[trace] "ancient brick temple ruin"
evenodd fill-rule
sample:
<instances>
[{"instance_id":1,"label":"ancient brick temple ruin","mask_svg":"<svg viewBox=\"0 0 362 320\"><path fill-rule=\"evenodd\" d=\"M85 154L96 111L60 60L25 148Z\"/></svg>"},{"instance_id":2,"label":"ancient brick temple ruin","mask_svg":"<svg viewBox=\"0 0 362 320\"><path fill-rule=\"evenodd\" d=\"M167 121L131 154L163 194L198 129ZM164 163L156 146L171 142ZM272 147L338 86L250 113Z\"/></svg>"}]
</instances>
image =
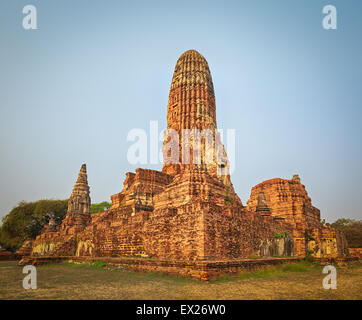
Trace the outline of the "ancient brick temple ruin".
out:
<instances>
[{"instance_id":1,"label":"ancient brick temple ruin","mask_svg":"<svg viewBox=\"0 0 362 320\"><path fill-rule=\"evenodd\" d=\"M30 257L73 257L77 259L106 259L110 262L122 264L138 270L170 271L206 279L220 272L235 271L250 264L251 256L278 260L274 257L305 257L308 253L320 258L341 258L348 254L347 244L342 232L321 224L319 210L313 206L305 188L296 174L292 179L273 179L265 181L252 188L250 199L245 207L236 193L230 180L228 159L217 132L215 97L212 79L208 64L204 57L196 51L190 50L182 54L176 64L171 84L167 110L167 127L179 135L178 142L166 134L164 141L164 163L162 172L138 168L135 173L127 172L122 191L111 196L112 206L107 211L91 215L89 189L87 179L86 166L83 164L69 201L67 214L60 227L53 222L32 242ZM209 130L212 134L211 147L214 152L210 157L205 147L205 137L201 137L201 146L195 143L197 136L192 136L188 143L179 143L185 140L185 129Z\"/></svg>"}]
</instances>

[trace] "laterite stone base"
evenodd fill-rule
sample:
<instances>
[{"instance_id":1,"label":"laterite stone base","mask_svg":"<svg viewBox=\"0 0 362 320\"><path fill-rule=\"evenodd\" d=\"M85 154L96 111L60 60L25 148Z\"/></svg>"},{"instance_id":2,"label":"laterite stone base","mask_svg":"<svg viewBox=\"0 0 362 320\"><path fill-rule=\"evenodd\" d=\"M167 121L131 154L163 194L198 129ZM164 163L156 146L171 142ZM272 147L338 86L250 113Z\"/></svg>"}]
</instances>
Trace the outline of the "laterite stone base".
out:
<instances>
[{"instance_id":1,"label":"laterite stone base","mask_svg":"<svg viewBox=\"0 0 362 320\"><path fill-rule=\"evenodd\" d=\"M235 275L242 271L252 271L267 266L299 261L302 259L293 257L283 258L248 259L213 261L192 261L170 260L158 260L142 258L130 258L90 257L79 257L67 256L62 257L44 256L42 257L28 257L23 259L20 264L23 265L31 264L37 266L52 263L58 263L66 261L70 261L78 263L102 261L106 263L110 266L118 266L130 271L155 272L179 275L205 281L218 278L218 276L226 274L229 275Z\"/></svg>"}]
</instances>

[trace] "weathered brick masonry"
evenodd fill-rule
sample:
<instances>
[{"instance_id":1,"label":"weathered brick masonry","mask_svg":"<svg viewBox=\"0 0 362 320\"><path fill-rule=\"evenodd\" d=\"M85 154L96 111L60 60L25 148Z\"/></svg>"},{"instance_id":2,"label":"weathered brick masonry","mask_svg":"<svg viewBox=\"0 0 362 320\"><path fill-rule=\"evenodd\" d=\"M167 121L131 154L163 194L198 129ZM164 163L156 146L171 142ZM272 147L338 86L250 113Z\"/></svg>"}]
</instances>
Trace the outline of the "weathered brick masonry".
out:
<instances>
[{"instance_id":1,"label":"weathered brick masonry","mask_svg":"<svg viewBox=\"0 0 362 320\"><path fill-rule=\"evenodd\" d=\"M355 257L359 259L360 260L362 260L362 248L349 248L350 255L353 257Z\"/></svg>"}]
</instances>

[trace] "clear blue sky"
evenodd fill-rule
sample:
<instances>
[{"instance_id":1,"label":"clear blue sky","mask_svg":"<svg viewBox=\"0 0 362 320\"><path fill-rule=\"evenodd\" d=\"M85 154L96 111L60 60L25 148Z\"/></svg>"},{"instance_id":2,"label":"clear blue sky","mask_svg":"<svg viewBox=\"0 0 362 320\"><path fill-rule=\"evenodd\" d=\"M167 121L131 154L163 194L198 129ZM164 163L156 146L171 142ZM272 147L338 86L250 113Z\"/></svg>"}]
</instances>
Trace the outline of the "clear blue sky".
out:
<instances>
[{"instance_id":1,"label":"clear blue sky","mask_svg":"<svg viewBox=\"0 0 362 320\"><path fill-rule=\"evenodd\" d=\"M127 163L126 152L131 143L126 140L128 131L136 127L148 130L149 120L158 120L161 127L165 127L168 93L174 66L179 56L188 49L196 49L208 60L215 87L218 128L236 128L236 168L231 180L245 205L253 186L264 180L276 177L289 178L298 172L312 199L312 203L321 210L322 217L331 222L340 217L362 219L362 147L361 143L362 131L362 61L361 57L362 1L277 0L221 1L147 1L1 0L0 5L0 149L0 217L22 200L30 201L46 198L68 198L81 165L87 163L92 202L109 200L109 196L120 191L126 172L137 168ZM38 12L38 30L25 31L22 27L22 8L28 4L36 5ZM327 4L335 5L338 12L338 30L322 29L322 7ZM160 169L162 165L148 165L153 169Z\"/></svg>"}]
</instances>

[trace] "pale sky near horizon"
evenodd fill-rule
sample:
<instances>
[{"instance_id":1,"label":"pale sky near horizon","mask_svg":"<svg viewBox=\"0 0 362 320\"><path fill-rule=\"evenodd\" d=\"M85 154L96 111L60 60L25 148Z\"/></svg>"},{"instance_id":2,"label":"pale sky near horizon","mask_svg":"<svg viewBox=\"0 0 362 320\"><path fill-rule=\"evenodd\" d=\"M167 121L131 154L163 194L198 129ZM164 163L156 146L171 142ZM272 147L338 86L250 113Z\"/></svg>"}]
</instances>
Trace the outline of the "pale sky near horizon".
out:
<instances>
[{"instance_id":1,"label":"pale sky near horizon","mask_svg":"<svg viewBox=\"0 0 362 320\"><path fill-rule=\"evenodd\" d=\"M0 4L0 146L1 150L0 173L0 218L21 200L33 201L45 198L64 199L69 197L82 163L86 162L92 202L109 201L109 196L121 191L126 171L134 171L139 165L129 165L126 156L131 143L126 141L127 133L134 128L149 130L150 120L158 120L160 130L166 126L166 109L171 78L177 58L187 49L196 49L207 59L212 74L216 98L217 127L236 129L236 168L231 178L236 191L245 206L252 187L262 181L276 177L289 178L298 173L312 200L312 204L321 210L321 217L330 222L342 217L362 220L362 170L362 125L362 61L361 57L362 1L317 0L183 1L106 1L2 0ZM24 30L22 26L22 8L29 3L37 7L38 30ZM322 26L322 8L329 3L337 7L337 30L325 30ZM141 166L161 170L162 164Z\"/></svg>"}]
</instances>

